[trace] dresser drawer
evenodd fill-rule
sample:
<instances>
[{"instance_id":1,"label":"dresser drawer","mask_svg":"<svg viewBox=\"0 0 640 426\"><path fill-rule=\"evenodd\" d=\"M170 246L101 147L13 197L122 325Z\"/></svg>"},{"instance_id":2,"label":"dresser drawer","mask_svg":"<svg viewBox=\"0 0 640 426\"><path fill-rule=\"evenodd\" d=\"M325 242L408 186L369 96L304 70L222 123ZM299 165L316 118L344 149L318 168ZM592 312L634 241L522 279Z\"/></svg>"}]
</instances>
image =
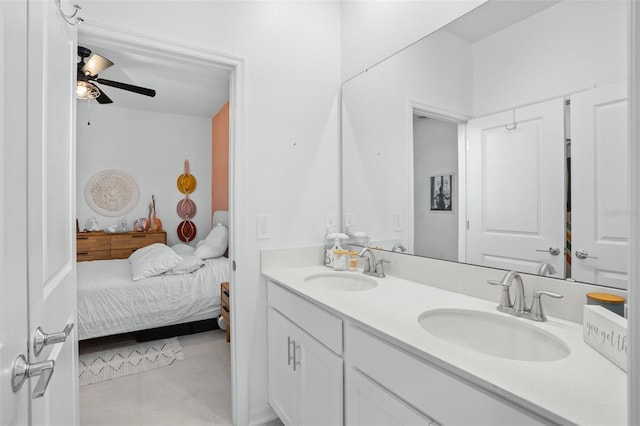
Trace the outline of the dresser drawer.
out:
<instances>
[{"instance_id":1,"label":"dresser drawer","mask_svg":"<svg viewBox=\"0 0 640 426\"><path fill-rule=\"evenodd\" d=\"M77 261L79 262L83 261L102 260L106 260L110 259L110 250L88 251L83 251L78 248L77 255Z\"/></svg>"},{"instance_id":2,"label":"dresser drawer","mask_svg":"<svg viewBox=\"0 0 640 426\"><path fill-rule=\"evenodd\" d=\"M77 253L92 251L101 251L106 250L107 252L110 248L110 236L106 235L100 235L96 234L94 235L89 234L85 235L79 235L76 237L77 247Z\"/></svg>"},{"instance_id":3,"label":"dresser drawer","mask_svg":"<svg viewBox=\"0 0 640 426\"><path fill-rule=\"evenodd\" d=\"M228 307L230 306L229 299L229 294L230 296L229 289L229 283L224 281L221 285L221 295L220 293L221 300L221 304Z\"/></svg>"},{"instance_id":4,"label":"dresser drawer","mask_svg":"<svg viewBox=\"0 0 640 426\"><path fill-rule=\"evenodd\" d=\"M139 248L118 249L114 249L112 248L110 252L111 254L111 259L128 259L130 255L138 249Z\"/></svg>"},{"instance_id":5,"label":"dresser drawer","mask_svg":"<svg viewBox=\"0 0 640 426\"><path fill-rule=\"evenodd\" d=\"M166 243L166 235L164 232L152 233L144 233L130 233L119 235L115 235L111 236L111 250L128 249L133 249L142 247L157 243Z\"/></svg>"}]
</instances>

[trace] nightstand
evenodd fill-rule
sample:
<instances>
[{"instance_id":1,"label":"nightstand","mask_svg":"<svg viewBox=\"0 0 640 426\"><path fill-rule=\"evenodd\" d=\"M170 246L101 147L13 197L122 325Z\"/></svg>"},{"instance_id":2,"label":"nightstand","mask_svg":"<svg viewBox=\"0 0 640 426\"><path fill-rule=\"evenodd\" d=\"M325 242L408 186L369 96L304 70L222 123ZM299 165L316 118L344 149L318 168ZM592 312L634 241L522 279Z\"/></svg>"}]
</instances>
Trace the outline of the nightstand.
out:
<instances>
[{"instance_id":1,"label":"nightstand","mask_svg":"<svg viewBox=\"0 0 640 426\"><path fill-rule=\"evenodd\" d=\"M230 315L230 307L229 296L230 298L229 282L223 282L220 286L221 308L221 315L225 320L227 324L226 337L226 341L230 343L230 330L231 326Z\"/></svg>"}]
</instances>

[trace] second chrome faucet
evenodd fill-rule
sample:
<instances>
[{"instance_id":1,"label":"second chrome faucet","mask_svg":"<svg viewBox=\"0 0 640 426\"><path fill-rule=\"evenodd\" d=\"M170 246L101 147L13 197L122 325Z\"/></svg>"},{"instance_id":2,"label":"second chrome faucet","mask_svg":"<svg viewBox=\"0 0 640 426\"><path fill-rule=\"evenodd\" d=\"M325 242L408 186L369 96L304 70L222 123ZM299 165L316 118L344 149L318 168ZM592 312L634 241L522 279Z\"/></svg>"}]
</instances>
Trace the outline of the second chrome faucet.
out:
<instances>
[{"instance_id":1,"label":"second chrome faucet","mask_svg":"<svg viewBox=\"0 0 640 426\"><path fill-rule=\"evenodd\" d=\"M546 321L547 319L544 313L540 299L543 294L554 298L562 298L563 296L556 293L545 291L535 291L533 298L531 308L527 309L526 304L524 287L522 279L519 273L515 271L510 271L499 281L489 280L488 283L492 285L501 285L502 287L500 302L497 308L499 311L522 317L536 321ZM511 298L510 289L513 285L515 295L512 303Z\"/></svg>"}]
</instances>

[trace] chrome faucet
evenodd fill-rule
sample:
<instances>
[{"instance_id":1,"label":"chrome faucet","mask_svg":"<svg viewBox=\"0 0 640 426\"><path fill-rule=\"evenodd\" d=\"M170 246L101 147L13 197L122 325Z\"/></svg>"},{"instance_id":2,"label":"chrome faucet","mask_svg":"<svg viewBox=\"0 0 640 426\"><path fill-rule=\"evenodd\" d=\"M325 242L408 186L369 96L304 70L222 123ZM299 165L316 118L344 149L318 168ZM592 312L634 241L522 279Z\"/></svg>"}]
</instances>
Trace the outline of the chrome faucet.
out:
<instances>
[{"instance_id":1,"label":"chrome faucet","mask_svg":"<svg viewBox=\"0 0 640 426\"><path fill-rule=\"evenodd\" d=\"M399 243L398 243L394 245L392 249L392 252L407 252L407 251L406 247Z\"/></svg>"},{"instance_id":2,"label":"chrome faucet","mask_svg":"<svg viewBox=\"0 0 640 426\"><path fill-rule=\"evenodd\" d=\"M375 276L379 278L383 278L386 276L384 270L383 263L390 263L390 261L382 259L383 260L376 261L375 255L372 249L368 247L364 247L358 254L358 256L363 257L366 261L363 271L363 274L368 275Z\"/></svg>"},{"instance_id":3,"label":"chrome faucet","mask_svg":"<svg viewBox=\"0 0 640 426\"><path fill-rule=\"evenodd\" d=\"M540 276L548 275L546 274L551 275L556 274L556 270L553 265L552 265L548 263L542 263L539 267L537 271L537 275L542 275Z\"/></svg>"},{"instance_id":4,"label":"chrome faucet","mask_svg":"<svg viewBox=\"0 0 640 426\"><path fill-rule=\"evenodd\" d=\"M499 281L489 280L488 283L492 285L502 285L501 299L497 309L502 312L508 313L512 315L522 317L536 321L546 321L547 319L543 311L540 299L543 294L555 298L562 298L563 296L556 293L545 291L536 291L534 294L531 308L527 310L523 282L519 273L515 271L510 271ZM513 284L515 293L513 303L511 300L510 289Z\"/></svg>"}]
</instances>

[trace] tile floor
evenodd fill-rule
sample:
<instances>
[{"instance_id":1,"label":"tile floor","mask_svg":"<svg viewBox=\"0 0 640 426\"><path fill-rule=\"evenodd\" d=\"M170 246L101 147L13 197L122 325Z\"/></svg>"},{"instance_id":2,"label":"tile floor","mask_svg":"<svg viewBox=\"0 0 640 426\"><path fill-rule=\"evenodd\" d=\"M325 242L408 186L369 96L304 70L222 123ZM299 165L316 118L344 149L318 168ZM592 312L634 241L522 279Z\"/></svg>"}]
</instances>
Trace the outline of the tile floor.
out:
<instances>
[{"instance_id":1,"label":"tile floor","mask_svg":"<svg viewBox=\"0 0 640 426\"><path fill-rule=\"evenodd\" d=\"M226 333L220 330L214 330L201 333L179 337L185 358L169 366L86 386L80 387L80 417L82 426L127 426L131 425L180 426L232 425L231 403L230 352L229 345L226 341ZM80 352L97 350L97 346L104 348L133 343L132 337L125 336L88 342L81 346Z\"/></svg>"}]
</instances>

